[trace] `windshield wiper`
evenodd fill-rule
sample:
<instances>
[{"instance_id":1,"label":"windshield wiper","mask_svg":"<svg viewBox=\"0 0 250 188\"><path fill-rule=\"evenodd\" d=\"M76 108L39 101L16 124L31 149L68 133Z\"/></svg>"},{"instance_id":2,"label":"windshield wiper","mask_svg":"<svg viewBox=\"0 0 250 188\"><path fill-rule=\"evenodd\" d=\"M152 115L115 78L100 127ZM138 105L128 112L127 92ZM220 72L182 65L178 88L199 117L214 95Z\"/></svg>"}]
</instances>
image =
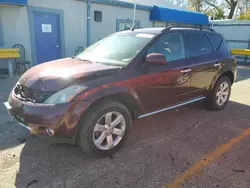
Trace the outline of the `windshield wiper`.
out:
<instances>
[{"instance_id":1,"label":"windshield wiper","mask_svg":"<svg viewBox=\"0 0 250 188\"><path fill-rule=\"evenodd\" d=\"M93 61L92 61L88 59L83 59L77 57L77 56L73 56L70 58L82 61L87 61L91 63L98 63Z\"/></svg>"},{"instance_id":2,"label":"windshield wiper","mask_svg":"<svg viewBox=\"0 0 250 188\"><path fill-rule=\"evenodd\" d=\"M125 64L112 63L104 62L100 62L100 64L109 65L107 66L112 66L123 67L124 65Z\"/></svg>"},{"instance_id":3,"label":"windshield wiper","mask_svg":"<svg viewBox=\"0 0 250 188\"><path fill-rule=\"evenodd\" d=\"M71 58L73 59L80 60L82 60L76 56L72 56Z\"/></svg>"}]
</instances>

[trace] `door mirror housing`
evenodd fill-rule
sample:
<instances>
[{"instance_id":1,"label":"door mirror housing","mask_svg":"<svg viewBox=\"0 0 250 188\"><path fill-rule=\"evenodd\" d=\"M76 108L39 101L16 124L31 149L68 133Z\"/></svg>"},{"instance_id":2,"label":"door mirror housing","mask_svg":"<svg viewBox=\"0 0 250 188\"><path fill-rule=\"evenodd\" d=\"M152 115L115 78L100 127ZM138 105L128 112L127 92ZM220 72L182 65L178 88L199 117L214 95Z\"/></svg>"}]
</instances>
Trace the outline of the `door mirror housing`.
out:
<instances>
[{"instance_id":1,"label":"door mirror housing","mask_svg":"<svg viewBox=\"0 0 250 188\"><path fill-rule=\"evenodd\" d=\"M166 65L167 62L165 56L163 54L157 53L150 53L152 54L148 54L146 58L146 61L147 65L152 66Z\"/></svg>"}]
</instances>

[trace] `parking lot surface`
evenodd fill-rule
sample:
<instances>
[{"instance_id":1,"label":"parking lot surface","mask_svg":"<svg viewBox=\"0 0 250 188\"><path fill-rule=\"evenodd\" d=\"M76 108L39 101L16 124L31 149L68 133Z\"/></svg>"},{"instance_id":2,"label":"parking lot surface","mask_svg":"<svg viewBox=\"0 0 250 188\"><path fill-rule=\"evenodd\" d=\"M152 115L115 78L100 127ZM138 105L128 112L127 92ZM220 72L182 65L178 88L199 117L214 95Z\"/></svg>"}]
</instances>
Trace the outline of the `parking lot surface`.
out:
<instances>
[{"instance_id":1,"label":"parking lot surface","mask_svg":"<svg viewBox=\"0 0 250 188\"><path fill-rule=\"evenodd\" d=\"M250 89L250 67L239 67L237 82L233 85L232 94L228 105L223 111L207 111L204 107L204 103L200 102L135 121L131 130L129 138L121 151L108 158L96 159L85 156L77 146L58 144L50 144L31 134L16 123L10 120L2 103L7 100L8 94L18 78L0 80L0 173L0 188L7 188L11 187L60 188L64 187L71 188L92 188L141 187L148 188L165 186L170 187L206 188L217 187L227 188L231 187L250 188Z\"/></svg>"}]
</instances>

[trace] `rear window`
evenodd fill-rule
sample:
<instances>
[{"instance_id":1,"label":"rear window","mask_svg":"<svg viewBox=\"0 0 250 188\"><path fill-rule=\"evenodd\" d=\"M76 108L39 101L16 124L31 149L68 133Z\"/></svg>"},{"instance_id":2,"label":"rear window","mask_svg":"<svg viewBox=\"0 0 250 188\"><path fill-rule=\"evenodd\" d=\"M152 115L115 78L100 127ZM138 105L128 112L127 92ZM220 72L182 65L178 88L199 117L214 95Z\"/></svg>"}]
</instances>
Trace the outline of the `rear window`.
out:
<instances>
[{"instance_id":1,"label":"rear window","mask_svg":"<svg viewBox=\"0 0 250 188\"><path fill-rule=\"evenodd\" d=\"M221 45L221 44L223 40L224 39L220 36L216 34L212 34L211 32L211 34L209 33L208 35L216 51L218 50Z\"/></svg>"},{"instance_id":2,"label":"rear window","mask_svg":"<svg viewBox=\"0 0 250 188\"><path fill-rule=\"evenodd\" d=\"M208 54L213 53L213 47L208 37L203 33L186 33L186 36L188 45L189 55L190 57L194 57Z\"/></svg>"}]
</instances>

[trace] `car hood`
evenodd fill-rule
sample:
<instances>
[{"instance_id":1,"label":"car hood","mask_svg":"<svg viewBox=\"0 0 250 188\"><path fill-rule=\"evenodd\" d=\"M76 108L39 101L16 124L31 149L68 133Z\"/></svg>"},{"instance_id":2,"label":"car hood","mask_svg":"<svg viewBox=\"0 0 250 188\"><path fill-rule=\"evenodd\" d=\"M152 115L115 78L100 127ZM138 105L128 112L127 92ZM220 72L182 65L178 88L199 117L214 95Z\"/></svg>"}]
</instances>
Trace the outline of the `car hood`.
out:
<instances>
[{"instance_id":1,"label":"car hood","mask_svg":"<svg viewBox=\"0 0 250 188\"><path fill-rule=\"evenodd\" d=\"M57 91L62 89L80 80L84 80L88 81L95 78L109 74L115 74L120 67L115 66L111 66L95 63L90 62L71 58L64 58L66 59L61 59L41 64L34 67L30 69L21 76L19 80L19 83L24 86L33 89L41 91Z\"/></svg>"}]
</instances>

